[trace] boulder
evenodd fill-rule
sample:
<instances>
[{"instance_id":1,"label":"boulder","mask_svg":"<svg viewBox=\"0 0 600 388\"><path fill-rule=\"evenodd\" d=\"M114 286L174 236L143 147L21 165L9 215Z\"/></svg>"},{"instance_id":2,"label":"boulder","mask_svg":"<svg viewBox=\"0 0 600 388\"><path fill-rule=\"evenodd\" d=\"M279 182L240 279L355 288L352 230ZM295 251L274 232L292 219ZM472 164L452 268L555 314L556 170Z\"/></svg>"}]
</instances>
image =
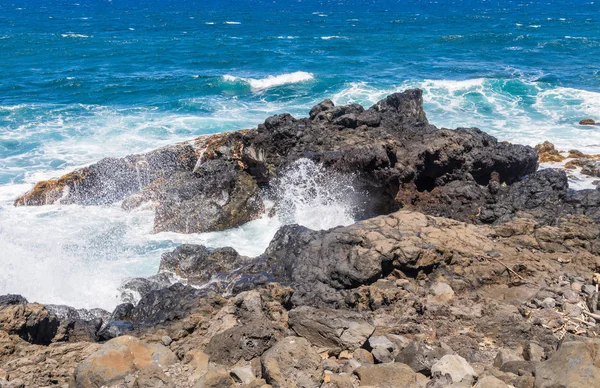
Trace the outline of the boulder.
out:
<instances>
[{"instance_id":1,"label":"boulder","mask_svg":"<svg viewBox=\"0 0 600 388\"><path fill-rule=\"evenodd\" d=\"M431 373L434 374L438 373L442 375L450 374L451 378L454 383L464 383L470 386L477 376L477 374L469 363L462 357L458 355L445 355L431 367Z\"/></svg>"},{"instance_id":2,"label":"boulder","mask_svg":"<svg viewBox=\"0 0 600 388\"><path fill-rule=\"evenodd\" d=\"M279 340L283 337L283 329L267 321L261 320L233 327L213 336L210 340L205 350L209 356L211 362L227 365L232 365L236 363L241 359L249 361L256 357L259 357Z\"/></svg>"},{"instance_id":3,"label":"boulder","mask_svg":"<svg viewBox=\"0 0 600 388\"><path fill-rule=\"evenodd\" d=\"M379 388L424 388L427 384L428 380L424 375L415 372L407 365L400 363L387 363L389 364L366 365L361 366L353 372L359 377L361 386L369 386Z\"/></svg>"},{"instance_id":4,"label":"boulder","mask_svg":"<svg viewBox=\"0 0 600 388\"><path fill-rule=\"evenodd\" d=\"M579 122L580 125L596 125L595 121L593 119L589 118L585 119L584 119Z\"/></svg>"},{"instance_id":5,"label":"boulder","mask_svg":"<svg viewBox=\"0 0 600 388\"><path fill-rule=\"evenodd\" d=\"M178 171L192 171L197 161L194 148L185 142L160 148L142 155L133 155L122 158L105 158L94 164L74 171L58 178L37 183L32 190L18 198L15 202L15 206L36 206L54 203L92 205L114 203L124 198L130 194L141 190L152 182L160 178L167 177Z\"/></svg>"},{"instance_id":6,"label":"boulder","mask_svg":"<svg viewBox=\"0 0 600 388\"><path fill-rule=\"evenodd\" d=\"M176 248L174 251L163 254L160 261L159 271L168 271L174 273L178 276L187 280L188 284L202 285L206 283L218 274L229 274L234 269L239 267L250 259L241 256L232 248L225 248L209 249L201 245L183 244Z\"/></svg>"},{"instance_id":7,"label":"boulder","mask_svg":"<svg viewBox=\"0 0 600 388\"><path fill-rule=\"evenodd\" d=\"M338 354L344 350L353 351L363 346L369 337L373 333L374 328L361 314L324 308L319 309L307 306L302 306L289 311L289 324L291 328L298 336L306 338L311 344L317 347L322 351L326 351L332 354Z\"/></svg>"},{"instance_id":8,"label":"boulder","mask_svg":"<svg viewBox=\"0 0 600 388\"><path fill-rule=\"evenodd\" d=\"M535 368L535 388L545 388L562 387L566 388L587 387L595 387L600 386L600 341L596 339L584 341L573 341L563 342L557 351L546 361L538 364Z\"/></svg>"},{"instance_id":9,"label":"boulder","mask_svg":"<svg viewBox=\"0 0 600 388\"><path fill-rule=\"evenodd\" d=\"M296 225L281 227L262 257L269 263L275 279L294 288L292 303L299 305L326 306L336 307L354 303L350 291L362 285L373 283L395 269L402 271L417 271L435 266L453 256L459 256L463 258L485 256L485 251L493 251L497 245L473 226L446 219L432 217L414 212L400 211L395 213L358 222L346 227L340 227L325 231L315 231Z\"/></svg>"},{"instance_id":10,"label":"boulder","mask_svg":"<svg viewBox=\"0 0 600 388\"><path fill-rule=\"evenodd\" d=\"M235 386L234 381L230 375L225 368L220 367L208 371L207 373L198 380L194 386L194 388L227 388Z\"/></svg>"},{"instance_id":11,"label":"boulder","mask_svg":"<svg viewBox=\"0 0 600 388\"><path fill-rule=\"evenodd\" d=\"M153 364L146 367L141 370L136 378L134 383L133 388L176 388L176 386L172 379L163 372L162 368L157 365Z\"/></svg>"},{"instance_id":12,"label":"boulder","mask_svg":"<svg viewBox=\"0 0 600 388\"><path fill-rule=\"evenodd\" d=\"M495 377L490 375L486 375L477 380L477 384L473 387L476 388L509 388L509 386L501 380Z\"/></svg>"},{"instance_id":13,"label":"boulder","mask_svg":"<svg viewBox=\"0 0 600 388\"><path fill-rule=\"evenodd\" d=\"M34 344L49 345L59 332L59 328L61 324L60 320L43 305L35 303L28 303L23 297L16 295L5 295L0 298L0 330L3 330L9 334L17 335L26 341Z\"/></svg>"},{"instance_id":14,"label":"boulder","mask_svg":"<svg viewBox=\"0 0 600 388\"><path fill-rule=\"evenodd\" d=\"M240 169L237 163L211 160L204 163L194 172L182 172L173 175L156 188L158 201L154 225L154 232L169 231L183 233L198 233L223 230L235 227L259 217L264 211L264 206L255 179L248 173Z\"/></svg>"},{"instance_id":15,"label":"boulder","mask_svg":"<svg viewBox=\"0 0 600 388\"><path fill-rule=\"evenodd\" d=\"M299 337L286 337L276 344L261 357L263 376L270 385L274 388L316 388L320 386L323 379L323 368L321 364L321 358L317 352L311 348L310 344L306 339Z\"/></svg>"},{"instance_id":16,"label":"boulder","mask_svg":"<svg viewBox=\"0 0 600 388\"><path fill-rule=\"evenodd\" d=\"M128 375L152 365L166 367L176 362L178 358L169 349L159 344L148 344L130 336L121 336L106 342L100 349L93 353L77 366L75 373L75 386L79 388L98 387L119 382Z\"/></svg>"},{"instance_id":17,"label":"boulder","mask_svg":"<svg viewBox=\"0 0 600 388\"><path fill-rule=\"evenodd\" d=\"M432 372L432 366L442 359L445 356L449 354L449 351L441 347L429 345L424 343L413 341L396 356L396 362L405 364L411 367L414 371L425 375L430 376Z\"/></svg>"}]
</instances>

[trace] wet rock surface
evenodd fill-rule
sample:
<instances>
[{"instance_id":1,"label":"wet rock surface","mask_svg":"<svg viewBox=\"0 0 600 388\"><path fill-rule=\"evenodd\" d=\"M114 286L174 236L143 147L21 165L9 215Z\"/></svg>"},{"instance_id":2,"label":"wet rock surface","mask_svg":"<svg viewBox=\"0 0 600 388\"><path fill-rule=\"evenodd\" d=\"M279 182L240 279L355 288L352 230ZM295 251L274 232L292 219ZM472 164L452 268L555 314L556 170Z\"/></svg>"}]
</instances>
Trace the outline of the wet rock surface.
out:
<instances>
[{"instance_id":1,"label":"wet rock surface","mask_svg":"<svg viewBox=\"0 0 600 388\"><path fill-rule=\"evenodd\" d=\"M538 153L555 163L563 155L548 143L536 149L501 142L476 129L441 130L428 123L422 108L421 91L413 90L388 97L367 109L358 105L338 106L327 100L312 108L309 118L297 119L287 114L270 117L255 129L210 136L137 156L106 160L53 181L43 182L17 201L17 205L41 205L54 202L86 204L122 202L123 208L132 209L146 201L154 202L156 231L196 232L231 228L261 215L269 186L300 159L312 160L330 172L350 177L360 202L369 198L369 204L358 208L355 224L318 231L295 225L281 227L262 256L246 257L232 249L186 244L162 256L158 275L127 280L123 286L123 303L111 312L32 303L17 295L0 296L0 386L149 387L508 387L574 387L598 385L600 252L600 193L595 190L570 191L565 173L551 169L537 171ZM568 159L588 158L572 151Z\"/></svg>"}]
</instances>

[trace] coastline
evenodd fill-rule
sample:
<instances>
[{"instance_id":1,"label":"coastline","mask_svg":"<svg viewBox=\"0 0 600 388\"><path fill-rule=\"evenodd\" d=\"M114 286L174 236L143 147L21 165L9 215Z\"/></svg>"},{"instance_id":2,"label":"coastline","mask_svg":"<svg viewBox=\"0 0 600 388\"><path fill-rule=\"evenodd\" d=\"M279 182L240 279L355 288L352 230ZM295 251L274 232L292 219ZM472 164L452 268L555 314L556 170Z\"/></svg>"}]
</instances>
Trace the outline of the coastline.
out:
<instances>
[{"instance_id":1,"label":"coastline","mask_svg":"<svg viewBox=\"0 0 600 388\"><path fill-rule=\"evenodd\" d=\"M391 386L445 386L454 383L467 387L503 386L536 387L546 384L596 384L600 378L590 346L598 346L596 325L600 212L598 190L569 191L565 172L538 168L538 152L530 147L502 142L474 128L447 130L428 124L420 89L390 95L367 109L356 104L337 106L327 99L312 109L309 118L297 119L285 114L271 117L255 129L207 136L140 155L106 159L52 181L42 182L14 203L20 206L40 206L58 202L67 207L119 203L130 211L151 201L155 210L154 232L194 233L227 230L265 216L265 199L274 201L273 216L285 210L285 195L276 191L265 197L267 186L287 175L292 185L305 183L287 171L323 166L323 182L341 182L334 191L342 197L325 198L324 202L351 197L357 222L331 229L313 230L293 224L281 227L264 253L250 258L230 248L211 249L188 244L162 255L159 274L129 281L131 300L110 312L34 304L17 297L0 297L0 377L30 386L57 384L76 386L229 386L318 387ZM574 353L591 374L563 370ZM124 348L134 359L122 356Z\"/></svg>"}]
</instances>

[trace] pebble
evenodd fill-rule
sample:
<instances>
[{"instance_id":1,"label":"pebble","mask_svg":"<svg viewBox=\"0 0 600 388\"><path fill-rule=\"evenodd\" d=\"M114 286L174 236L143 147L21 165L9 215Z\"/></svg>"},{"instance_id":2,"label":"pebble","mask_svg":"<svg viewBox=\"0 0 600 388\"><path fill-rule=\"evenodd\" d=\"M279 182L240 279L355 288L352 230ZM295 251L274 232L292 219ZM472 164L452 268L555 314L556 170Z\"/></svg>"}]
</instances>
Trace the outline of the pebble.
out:
<instances>
[{"instance_id":1,"label":"pebble","mask_svg":"<svg viewBox=\"0 0 600 388\"><path fill-rule=\"evenodd\" d=\"M556 302L553 298L547 297L541 302L540 306L546 309L550 309L555 307L556 306Z\"/></svg>"},{"instance_id":2,"label":"pebble","mask_svg":"<svg viewBox=\"0 0 600 388\"><path fill-rule=\"evenodd\" d=\"M577 282L573 282L571 285L571 289L576 292L581 292L582 290L582 284Z\"/></svg>"},{"instance_id":3,"label":"pebble","mask_svg":"<svg viewBox=\"0 0 600 388\"><path fill-rule=\"evenodd\" d=\"M163 345L168 347L173 341L171 338L171 337L164 335L166 336L162 336L161 340L163 344Z\"/></svg>"},{"instance_id":4,"label":"pebble","mask_svg":"<svg viewBox=\"0 0 600 388\"><path fill-rule=\"evenodd\" d=\"M583 292L584 292L589 295L592 295L595 291L596 293L596 287L592 285L584 285L582 288Z\"/></svg>"}]
</instances>

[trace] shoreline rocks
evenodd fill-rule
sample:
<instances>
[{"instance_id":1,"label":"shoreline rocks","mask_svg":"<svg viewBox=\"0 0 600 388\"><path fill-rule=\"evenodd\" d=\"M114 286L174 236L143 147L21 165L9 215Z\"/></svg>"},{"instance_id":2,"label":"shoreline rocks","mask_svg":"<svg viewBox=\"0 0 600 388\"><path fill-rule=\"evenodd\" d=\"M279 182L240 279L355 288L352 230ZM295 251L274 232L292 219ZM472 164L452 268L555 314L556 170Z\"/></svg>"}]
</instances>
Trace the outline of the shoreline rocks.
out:
<instances>
[{"instance_id":1,"label":"shoreline rocks","mask_svg":"<svg viewBox=\"0 0 600 388\"><path fill-rule=\"evenodd\" d=\"M286 114L270 117L255 129L208 136L142 155L104 160L54 181L42 182L18 200L16 206L52 203L105 204L119 201L130 210L145 201L156 202L155 229L187 233L230 228L262 215L264 195L285 170L304 157L322 165L325 170L350 176L355 189L372 202L360 209L356 224L318 231L295 225L281 227L262 256L246 257L230 248L213 249L187 243L162 256L158 275L128 280L122 289L126 300L112 312L31 303L17 295L0 296L0 386L135 387L321 387L325 388L386 387L567 387L600 385L599 351L600 190L569 191L566 173L549 169L536 171L539 161L565 162L566 158L549 143L533 148L503 143L476 129L440 130L427 122L419 89L388 96L368 109L355 104L340 107L327 100L312 108L309 118L298 119ZM571 151L568 159L594 159L588 155Z\"/></svg>"}]
</instances>

